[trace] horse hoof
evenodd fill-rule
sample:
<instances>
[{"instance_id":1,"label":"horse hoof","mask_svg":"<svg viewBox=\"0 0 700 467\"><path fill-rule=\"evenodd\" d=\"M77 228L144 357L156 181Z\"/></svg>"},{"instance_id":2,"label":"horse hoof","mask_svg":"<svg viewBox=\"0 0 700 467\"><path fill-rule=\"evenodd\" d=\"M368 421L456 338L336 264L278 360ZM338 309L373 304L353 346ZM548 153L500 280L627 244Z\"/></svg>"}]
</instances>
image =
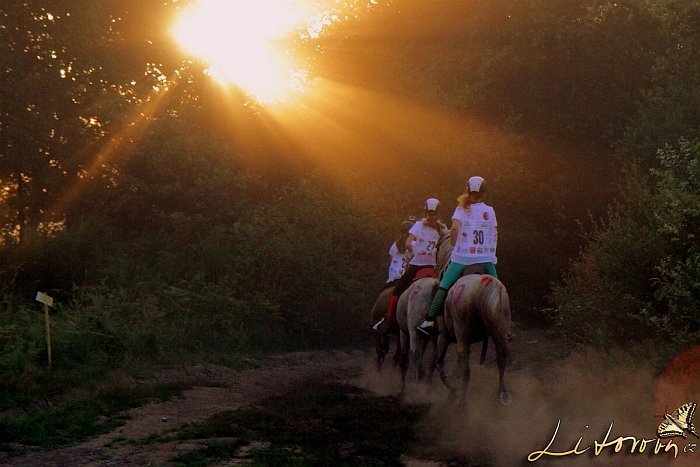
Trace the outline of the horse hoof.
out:
<instances>
[{"instance_id":1,"label":"horse hoof","mask_svg":"<svg viewBox=\"0 0 700 467\"><path fill-rule=\"evenodd\" d=\"M501 405L505 406L509 406L512 402L512 398L509 392L505 391L499 393L499 397Z\"/></svg>"}]
</instances>

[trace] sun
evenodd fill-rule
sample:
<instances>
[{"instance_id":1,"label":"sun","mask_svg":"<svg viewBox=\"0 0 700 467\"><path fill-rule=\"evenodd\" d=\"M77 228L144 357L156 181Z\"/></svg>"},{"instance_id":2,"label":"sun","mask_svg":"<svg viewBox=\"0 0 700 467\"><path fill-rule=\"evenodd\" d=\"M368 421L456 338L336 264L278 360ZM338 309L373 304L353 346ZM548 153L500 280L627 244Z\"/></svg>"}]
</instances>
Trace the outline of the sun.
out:
<instances>
[{"instance_id":1,"label":"sun","mask_svg":"<svg viewBox=\"0 0 700 467\"><path fill-rule=\"evenodd\" d=\"M186 52L203 60L208 66L207 73L222 84L234 84L261 103L282 101L303 89L307 74L293 63L293 59L285 48L285 41L314 14L305 3L298 0L199 0L189 9L183 11L172 26L171 34Z\"/></svg>"}]
</instances>

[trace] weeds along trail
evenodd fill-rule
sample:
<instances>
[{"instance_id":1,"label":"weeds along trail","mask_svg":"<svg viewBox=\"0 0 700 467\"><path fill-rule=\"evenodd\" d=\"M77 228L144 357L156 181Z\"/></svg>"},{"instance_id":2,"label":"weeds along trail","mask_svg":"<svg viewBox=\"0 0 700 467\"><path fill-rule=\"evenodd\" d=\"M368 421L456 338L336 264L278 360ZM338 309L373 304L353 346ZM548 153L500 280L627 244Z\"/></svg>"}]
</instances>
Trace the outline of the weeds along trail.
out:
<instances>
[{"instance_id":1,"label":"weeds along trail","mask_svg":"<svg viewBox=\"0 0 700 467\"><path fill-rule=\"evenodd\" d=\"M252 368L240 371L211 364L164 369L156 377L158 382L199 381L198 385L169 401L150 403L129 411L125 425L101 436L72 447L52 451L2 454L1 465L42 466L92 465L97 466L147 465L169 466L179 464L176 460L207 449L211 440L233 446L234 453L222 453L219 458L231 463L245 457L245 449L268 449L265 436L250 438L246 446L236 445L237 434L212 431L211 436L199 437L185 432L198 422L206 421L204 431L214 428L211 419L246 420L240 423L260 423L260 419L245 419L248 408L267 405L260 413L268 413L270 397L274 396L275 411L306 416L303 432L294 432L295 436L319 430L316 436L326 436L329 420L346 419L367 420L382 412L367 409L371 404L405 413L418 410L421 422L413 426L440 439L421 451L413 445L400 448L404 464L411 459L437 461L432 465L442 465L450 459L493 465L515 465L548 440L558 419L562 420L562 440L577 439L583 426L590 425L592 430L607 427L612 419L624 434L645 434L656 427L648 400L657 381L648 371L623 354L601 354L590 350L572 351L571 347L551 333L538 329L519 329L513 346L515 357L506 373L506 383L514 396L512 405L502 409L497 402L497 374L492 345L483 366L474 365L469 390L470 411L457 416L453 406L446 403L447 391L436 377L431 385L416 383L410 372L404 405L392 398L376 397L397 394L401 376L387 364L381 375L374 370L374 349L302 352L282 354L248 362ZM348 411L341 416L305 410L297 395L322 387L326 383L346 383L359 391L352 396L353 403L332 403L331 412L344 405ZM456 349L450 348L446 366L451 378L456 378ZM357 453L357 444L351 439L340 446L344 450ZM665 458L638 458L645 465L659 465ZM380 432L362 432L362 438L379 438ZM472 362L477 359L478 349L473 349ZM272 430L286 426L271 424ZM592 461L583 457L574 461Z\"/></svg>"},{"instance_id":2,"label":"weeds along trail","mask_svg":"<svg viewBox=\"0 0 700 467\"><path fill-rule=\"evenodd\" d=\"M250 369L238 371L227 367L208 364L167 368L158 372L154 379L142 383L171 383L197 381L196 385L171 400L154 402L129 410L124 425L108 433L71 447L44 452L33 451L22 453L0 454L0 464L23 466L52 466L85 465L108 466L131 465L175 465L174 457L202 448L202 442L190 440L171 440L181 427L208 419L213 415L249 406L272 396L283 395L305 381L316 381L320 383L345 382L370 391L380 397L398 393L400 382L399 374L388 361L381 375L374 370L374 351L369 344L364 350L338 350L286 353L248 361ZM542 333L536 332L535 337L523 331L516 343L519 356L511 369L516 372L531 372L531 364L561 357L563 348L558 343L542 338ZM446 399L447 391L436 377L432 385L417 384L409 373L406 403L439 403ZM482 386L484 394L491 394L496 386L496 375L493 367L495 358L492 345L482 374L475 373L475 394L482 391L476 387ZM447 363L448 372L455 374L456 359L453 347L448 354Z\"/></svg>"},{"instance_id":3,"label":"weeds along trail","mask_svg":"<svg viewBox=\"0 0 700 467\"><path fill-rule=\"evenodd\" d=\"M295 385L305 380L346 381L358 378L363 373L363 368L371 364L371 350L339 350L289 353L272 356L250 362L253 368L240 371L217 365L199 365L177 368L170 368L159 372L156 378L161 382L198 381L199 385L183 392L180 396L168 401L153 402L128 411L125 425L103 435L72 447L43 452L9 453L0 454L0 465L35 466L99 465L104 466L131 465L172 465L170 459L182 452L196 447L187 443L143 443L145 439L176 430L184 425L203 420L219 412L241 408L271 396L282 394Z\"/></svg>"}]
</instances>

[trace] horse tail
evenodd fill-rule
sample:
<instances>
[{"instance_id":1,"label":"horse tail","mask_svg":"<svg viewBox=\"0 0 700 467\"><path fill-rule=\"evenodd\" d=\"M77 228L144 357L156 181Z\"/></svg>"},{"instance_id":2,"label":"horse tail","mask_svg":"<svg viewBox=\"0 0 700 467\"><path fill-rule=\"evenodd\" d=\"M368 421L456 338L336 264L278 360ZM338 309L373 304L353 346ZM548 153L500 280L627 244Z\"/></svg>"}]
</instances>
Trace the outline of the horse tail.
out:
<instances>
[{"instance_id":1,"label":"horse tail","mask_svg":"<svg viewBox=\"0 0 700 467\"><path fill-rule=\"evenodd\" d=\"M483 296L483 300L482 305L484 308L482 312L482 318L489 322L487 327L491 333L498 334L504 333L500 337L509 340L511 321L511 314L509 297L506 289L504 285L490 276L483 276L491 280L483 284L486 279L482 279L482 285L486 285L486 292ZM487 319L485 315L490 316Z\"/></svg>"},{"instance_id":2,"label":"horse tail","mask_svg":"<svg viewBox=\"0 0 700 467\"><path fill-rule=\"evenodd\" d=\"M488 275L483 275L481 281L480 280L482 293L481 294L482 306L487 310L489 314L494 314L495 317L500 313L502 304L503 290L504 289L502 285L496 282L495 278Z\"/></svg>"},{"instance_id":3,"label":"horse tail","mask_svg":"<svg viewBox=\"0 0 700 467\"><path fill-rule=\"evenodd\" d=\"M488 346L488 340L489 340L488 336L483 340L482 345L482 349L479 364L482 365L484 364L486 358Z\"/></svg>"},{"instance_id":4,"label":"horse tail","mask_svg":"<svg viewBox=\"0 0 700 467\"><path fill-rule=\"evenodd\" d=\"M500 296L499 305L502 316L507 317L508 322L510 322L511 316L510 302L508 294L505 287L502 283L499 284L500 292Z\"/></svg>"}]
</instances>

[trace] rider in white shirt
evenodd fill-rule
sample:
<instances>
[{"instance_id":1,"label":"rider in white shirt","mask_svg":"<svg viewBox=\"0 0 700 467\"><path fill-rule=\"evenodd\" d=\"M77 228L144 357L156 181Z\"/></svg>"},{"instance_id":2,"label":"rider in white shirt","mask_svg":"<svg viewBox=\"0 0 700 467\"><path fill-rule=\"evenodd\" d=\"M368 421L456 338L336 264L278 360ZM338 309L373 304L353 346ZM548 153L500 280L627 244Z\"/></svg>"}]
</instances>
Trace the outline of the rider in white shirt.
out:
<instances>
[{"instance_id":1,"label":"rider in white shirt","mask_svg":"<svg viewBox=\"0 0 700 467\"><path fill-rule=\"evenodd\" d=\"M437 246L441 237L447 234L446 226L438 220L439 200L430 197L425 203L425 218L417 222L411 227L406 243L406 247L413 255L405 271L396 284L391 296L387 313L383 318L372 326L372 328L386 334L396 323L396 305L400 296L409 286L418 273L424 269L434 269L436 262L436 256Z\"/></svg>"},{"instance_id":2,"label":"rider in white shirt","mask_svg":"<svg viewBox=\"0 0 700 467\"><path fill-rule=\"evenodd\" d=\"M394 286L397 281L403 274L411 258L411 254L406 245L406 240L409 234L409 230L413 225L413 223L409 221L404 221L401 225L399 238L394 242L392 244L389 250L390 261L387 280L384 287L389 287Z\"/></svg>"},{"instance_id":3,"label":"rider in white shirt","mask_svg":"<svg viewBox=\"0 0 700 467\"><path fill-rule=\"evenodd\" d=\"M452 217L452 224L450 232L450 240L454 248L451 255L451 262L444 273L433 301L428 315L418 327L418 331L429 335L435 332L436 328L434 324L435 318L442 313L443 305L449 289L465 272L487 274L497 277L497 272L495 266L497 262L496 251L498 237L496 216L493 208L485 204L482 197L485 190L485 182L483 178L478 176L469 178L466 192L458 198L458 205Z\"/></svg>"}]
</instances>

